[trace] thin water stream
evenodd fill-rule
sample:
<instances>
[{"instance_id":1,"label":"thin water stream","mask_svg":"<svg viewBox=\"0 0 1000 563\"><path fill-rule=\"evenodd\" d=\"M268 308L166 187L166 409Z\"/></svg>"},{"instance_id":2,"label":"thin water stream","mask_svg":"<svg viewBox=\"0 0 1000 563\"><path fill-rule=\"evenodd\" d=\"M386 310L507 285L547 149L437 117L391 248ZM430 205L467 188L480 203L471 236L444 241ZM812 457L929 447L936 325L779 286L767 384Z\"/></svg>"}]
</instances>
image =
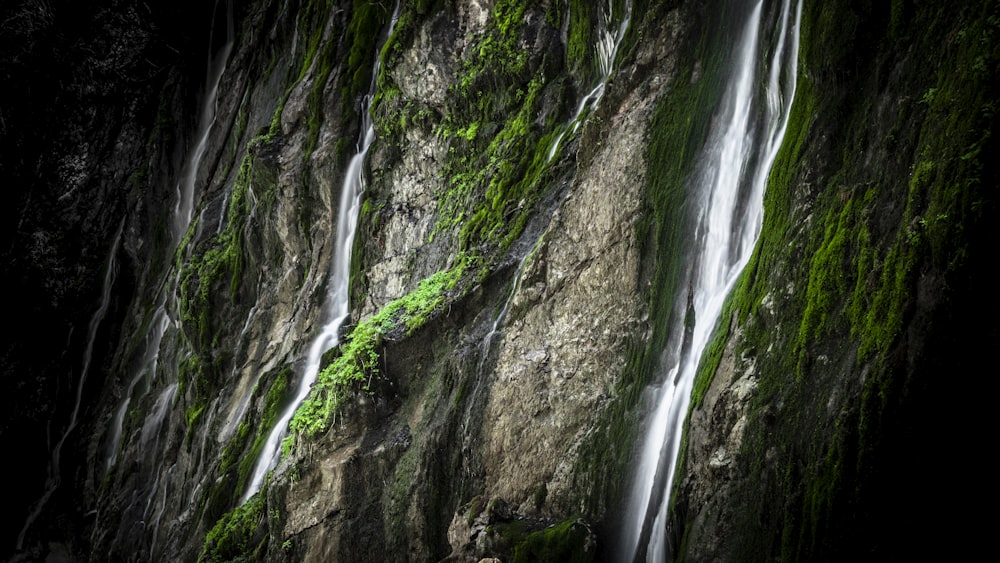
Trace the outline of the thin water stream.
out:
<instances>
[{"instance_id":1,"label":"thin water stream","mask_svg":"<svg viewBox=\"0 0 1000 563\"><path fill-rule=\"evenodd\" d=\"M217 52L213 51L213 41L210 36L205 88L202 96L198 128L195 136L197 143L189 153L182 169L182 175L176 186L176 201L170 217L170 238L167 255L172 258L191 224L198 172L207 151L211 132L215 124L219 89L233 43L234 37L232 5L231 0L227 5L227 41ZM109 472L115 464L121 439L124 419L135 392L145 395L149 390L155 377L164 336L171 327L179 328L176 322L171 323L171 317L177 318L177 291L180 272L173 272L172 281L162 283L158 291L158 304L154 312L147 337L143 360L133 374L112 420L105 460L105 472ZM164 276L172 276L169 270ZM146 420L144 427L152 421Z\"/></svg>"},{"instance_id":2,"label":"thin water stream","mask_svg":"<svg viewBox=\"0 0 1000 563\"><path fill-rule=\"evenodd\" d=\"M724 301L749 258L762 225L764 185L784 135L789 109L794 97L797 60L800 6L792 13L791 0L783 0L776 22L762 21L763 2L759 0L749 12L732 59L728 84L697 168L689 183L697 222L690 256L693 264L687 286L688 320L694 318L694 325L668 357L678 358L676 365L664 366L665 376L657 391L653 411L648 416L628 504L619 559L623 561L665 561L669 555L666 533L667 512L692 386L701 356L717 324ZM683 334L686 326L674 328ZM764 52L773 43L772 53Z\"/></svg>"},{"instance_id":3,"label":"thin water stream","mask_svg":"<svg viewBox=\"0 0 1000 563\"><path fill-rule=\"evenodd\" d=\"M58 441L52 449L44 493L32 508L18 536L17 543L18 551L22 548L25 535L61 483L61 453L66 441L77 425L85 384L90 371L94 347L99 327L104 320L111 301L111 292L118 269L117 257L124 228L124 220L119 226L107 258L103 280L100 303L89 321L86 340L79 378L77 382L74 405L66 428Z\"/></svg>"},{"instance_id":4,"label":"thin water stream","mask_svg":"<svg viewBox=\"0 0 1000 563\"><path fill-rule=\"evenodd\" d=\"M357 152L350 161L343 181L337 220L337 229L325 308L328 321L311 343L294 400L284 410L271 432L257 459L248 487L240 502L242 504L259 491L268 472L277 465L280 457L280 444L286 433L288 425L298 407L308 395L312 385L317 379L323 354L338 344L340 328L349 316L349 292L351 256L361 203L361 197L365 188L364 164L369 149L376 136L370 112L372 101L376 95L381 49L380 45L376 49L369 92L362 101L361 113L362 127ZM385 38L390 38L398 17L399 7L398 1L395 6Z\"/></svg>"},{"instance_id":5,"label":"thin water stream","mask_svg":"<svg viewBox=\"0 0 1000 563\"><path fill-rule=\"evenodd\" d=\"M596 86L581 99L573 116L564 126L553 142L548 155L548 161L552 160L556 155L565 136L575 134L581 123L583 114L596 108L604 93L607 84L614 69L613 65L619 48L630 23L632 8L632 0L626 0L624 16L616 27L613 22L613 0L608 0L604 15L603 26L596 47L601 77Z\"/></svg>"}]
</instances>

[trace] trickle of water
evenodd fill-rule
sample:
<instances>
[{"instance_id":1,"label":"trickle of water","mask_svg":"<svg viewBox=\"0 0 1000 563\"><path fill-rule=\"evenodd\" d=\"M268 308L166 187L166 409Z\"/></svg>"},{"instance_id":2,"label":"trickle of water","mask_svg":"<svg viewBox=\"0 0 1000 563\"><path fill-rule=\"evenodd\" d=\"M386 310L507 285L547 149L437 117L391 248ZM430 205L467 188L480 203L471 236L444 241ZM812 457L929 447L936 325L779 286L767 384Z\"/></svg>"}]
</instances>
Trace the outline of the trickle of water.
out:
<instances>
[{"instance_id":1,"label":"trickle of water","mask_svg":"<svg viewBox=\"0 0 1000 563\"><path fill-rule=\"evenodd\" d=\"M19 551L22 547L24 538L29 528L41 513L51 496L61 483L61 451L70 434L76 427L85 383L90 370L94 347L98 330L105 317L110 304L111 290L114 283L118 268L117 256L125 224L123 219L119 226L107 259L99 305L89 321L86 341L80 374L77 383L74 406L67 427L51 452L46 483L46 489L42 496L34 505L18 536L17 545Z\"/></svg>"},{"instance_id":2,"label":"trickle of water","mask_svg":"<svg viewBox=\"0 0 1000 563\"><path fill-rule=\"evenodd\" d=\"M548 161L552 160L557 153L563 139L567 134L571 135L576 133L581 122L581 117L585 111L593 110L602 98L608 81L613 71L613 64L619 48L630 23L632 4L631 0L626 0L624 17L617 27L612 26L613 11L612 0L608 0L602 29L596 46L599 67L602 73L597 85L586 95L582 98L574 114L554 140L548 154Z\"/></svg>"},{"instance_id":3,"label":"trickle of water","mask_svg":"<svg viewBox=\"0 0 1000 563\"><path fill-rule=\"evenodd\" d=\"M258 299L249 311L239 335L236 340L237 346L233 353L234 363L232 373L232 381L240 380L235 392L236 396L240 397L240 400L232 405L225 417L226 422L218 435L218 443L226 443L232 438L249 405L253 394L252 390L258 383L260 376L260 371L248 382L241 381L238 376L241 365L239 360L240 354L246 350L247 336L250 332L253 320L259 311L260 303ZM264 272L260 272L256 285L258 289L255 293L259 295ZM211 428L207 424L204 428Z\"/></svg>"},{"instance_id":4,"label":"trickle of water","mask_svg":"<svg viewBox=\"0 0 1000 563\"><path fill-rule=\"evenodd\" d=\"M349 314L349 291L351 255L361 202L361 197L365 188L364 165L368 150L375 137L370 111L377 90L381 45L376 49L369 92L364 98L361 109L362 133L357 152L350 161L343 181L337 221L337 232L326 304L328 321L311 344L295 398L284 411L269 435L254 466L254 471L247 489L240 502L244 503L259 491L267 474L277 463L280 457L280 444L285 435L287 427L299 405L305 400L318 376L322 355L339 343L339 330ZM400 5L397 1L385 37L391 37L398 15Z\"/></svg>"},{"instance_id":5,"label":"trickle of water","mask_svg":"<svg viewBox=\"0 0 1000 563\"><path fill-rule=\"evenodd\" d=\"M197 174L208 148L208 141L216 120L217 99L220 85L233 44L234 36L232 6L231 0L227 5L227 43L213 56L210 49L208 58L206 82L196 136L198 141L194 149L189 153L181 178L176 187L176 201L170 220L170 239L168 256L173 256L191 224ZM116 461L122 433L123 422L134 393L138 391L144 395L149 389L155 377L163 339L171 325L170 316L176 306L175 294L178 288L180 272L174 272L172 283L164 282L158 293L159 302L153 316L142 362L131 378L117 410L112 420L105 462L105 473L109 472ZM179 323L174 323L175 328L179 328Z\"/></svg>"},{"instance_id":6,"label":"trickle of water","mask_svg":"<svg viewBox=\"0 0 1000 563\"><path fill-rule=\"evenodd\" d=\"M760 41L762 2L758 2L750 13L735 54L730 81L691 187L697 190L696 209L698 224L692 256L694 263L688 287L688 310L694 313L695 325L669 357L678 358L676 365L667 366L666 377L656 393L655 409L647 420L627 510L619 556L622 561L664 561L668 555L666 521L674 475L693 382L701 356L718 321L724 301L752 253L762 222L764 185L782 139L794 94L801 4L792 15L789 0L784 0L777 24L778 38L767 64L767 81L762 92L757 88L760 63L767 40ZM763 93L764 108L758 108ZM758 133L761 124L767 129ZM683 326L674 329L683 332Z\"/></svg>"},{"instance_id":7,"label":"trickle of water","mask_svg":"<svg viewBox=\"0 0 1000 563\"><path fill-rule=\"evenodd\" d=\"M198 140L193 151L189 155L183 174L176 187L176 201L171 220L172 247L176 247L190 226L193 212L195 187L200 166L207 150L211 132L216 120L219 87L233 43L233 30L231 6L227 24L228 40L214 59L210 58L207 67L206 85L198 128Z\"/></svg>"},{"instance_id":8,"label":"trickle of water","mask_svg":"<svg viewBox=\"0 0 1000 563\"><path fill-rule=\"evenodd\" d=\"M469 433L469 428L473 415L473 409L482 404L478 399L484 378L485 366L489 358L494 343L511 305L520 287L523 270L533 251L529 250L521 259L515 271L510 291L501 309L494 320L491 329L483 339L480 347L481 353L477 369L474 375L475 382L467 400L465 411L462 421L463 452L469 452L473 447L474 436Z\"/></svg>"}]
</instances>

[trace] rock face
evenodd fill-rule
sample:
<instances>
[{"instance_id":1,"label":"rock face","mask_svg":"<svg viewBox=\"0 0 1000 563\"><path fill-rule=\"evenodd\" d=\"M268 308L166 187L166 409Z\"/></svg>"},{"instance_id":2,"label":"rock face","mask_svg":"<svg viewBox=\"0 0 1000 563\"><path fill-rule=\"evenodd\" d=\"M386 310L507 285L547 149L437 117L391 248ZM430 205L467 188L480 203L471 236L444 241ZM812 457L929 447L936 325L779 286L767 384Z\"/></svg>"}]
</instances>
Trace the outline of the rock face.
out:
<instances>
[{"instance_id":1,"label":"rock face","mask_svg":"<svg viewBox=\"0 0 1000 563\"><path fill-rule=\"evenodd\" d=\"M943 373L961 373L997 333L968 325L965 320L994 309L974 296L986 273L974 257L997 201L983 191L996 180L996 168L978 158L997 121L989 107L997 95L995 80L975 71L973 60L996 61L996 48L973 48L965 39L995 30L997 5L971 3L952 13L916 6L890 10L874 5L855 11L804 4L799 93L783 151L771 174L760 250L746 270L745 285L735 296L723 353L702 401L690 412L687 457L671 523L677 549L690 560L837 559L894 556L953 558L974 546L949 539L969 533L959 500L977 487L965 470L933 452L940 445L962 442L968 428L976 426L977 401L936 400ZM952 104L976 109L959 118L944 106ZM956 520L941 521L939 514L956 514Z\"/></svg>"},{"instance_id":2,"label":"rock face","mask_svg":"<svg viewBox=\"0 0 1000 563\"><path fill-rule=\"evenodd\" d=\"M7 217L3 248L30 313L53 327L47 338L31 329L4 348L4 445L22 451L25 462L14 504L26 523L6 536L3 554L19 559L170 560L438 561L609 560L644 408L643 391L655 378L684 287L685 178L719 96L718 37L725 38L730 3L612 1L613 11L579 1L443 0L393 3L252 0L189 13L211 39L195 39L163 14L105 2L90 9L31 3L4 9L36 40L3 56L0 72L52 91L36 103L53 132L34 132L5 96L0 110L4 174L16 186L18 217ZM700 560L812 559L899 552L906 537L868 528L894 517L930 535L932 528L898 476L917 464L919 436L944 437L931 421L932 373L947 371L942 354L954 346L962 369L998 341L996 331L973 329L986 287L985 260L995 206L993 163L997 8L994 2L969 2L947 11L901 2L886 7L804 2L798 97L767 191L762 239L719 327L718 354L692 410L669 528L676 559ZM350 308L337 346L325 351L318 380L292 422L278 463L256 494L243 498L272 429L295 399L312 342L330 320L331 262L350 251ZM365 162L366 183L353 244L335 247L343 180L367 126L358 109L370 94L375 140ZM62 86L33 75L24 61L44 62L46 44L90 53ZM574 116L599 81L597 45L630 14L603 97ZM78 10L104 30L67 39L29 30L57 32ZM225 61L215 96L204 74L205 58ZM79 101L81 115L55 110L60 94ZM109 292L108 312L94 322L95 297ZM948 466L938 461L913 474L914 482ZM86 349L94 356L84 384L78 367ZM969 419L952 406L950 431ZM120 264L106 289L102 264ZM60 461L50 462L54 444L65 435ZM951 509L939 494L931 510ZM191 200L190 222L177 201Z\"/></svg>"}]
</instances>

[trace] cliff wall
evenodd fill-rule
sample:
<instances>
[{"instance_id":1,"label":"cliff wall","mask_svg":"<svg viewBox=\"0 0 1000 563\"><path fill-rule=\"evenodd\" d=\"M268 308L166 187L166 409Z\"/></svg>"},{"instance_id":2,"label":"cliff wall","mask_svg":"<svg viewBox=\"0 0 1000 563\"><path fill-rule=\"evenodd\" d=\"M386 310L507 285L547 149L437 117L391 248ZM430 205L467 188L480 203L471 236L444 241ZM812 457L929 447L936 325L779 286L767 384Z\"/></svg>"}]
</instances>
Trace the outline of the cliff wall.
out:
<instances>
[{"instance_id":1,"label":"cliff wall","mask_svg":"<svg viewBox=\"0 0 1000 563\"><path fill-rule=\"evenodd\" d=\"M4 254L29 324L3 348L3 444L22 456L13 505L26 523L6 536L4 552L19 560L370 560L604 560L612 557L650 386L662 377L663 353L682 324L691 205L685 181L710 128L742 9L739 2L435 0L380 2L364 0L248 0L189 10L180 22L161 10L106 2L87 8L28 2L9 7L1 71L21 88L2 97L3 169L18 203L4 220ZM967 495L966 467L941 448L982 428L983 398L962 396L982 357L998 340L986 268L995 209L996 2L967 2L945 9L911 2L803 2L797 94L783 145L768 182L762 235L705 356L695 390L669 526L674 558L694 560L835 559L925 552L911 537L963 531L951 484ZM349 303L337 346L323 346L317 381L292 419L273 471L255 488L255 467L306 373L309 350L332 318L333 262L349 255ZM364 140L368 100L373 130L354 239L338 247L337 230L346 223L341 190ZM89 18L97 31L67 32L75 18ZM83 55L62 63L49 48ZM955 547L943 540L930 546L945 555Z\"/></svg>"}]
</instances>

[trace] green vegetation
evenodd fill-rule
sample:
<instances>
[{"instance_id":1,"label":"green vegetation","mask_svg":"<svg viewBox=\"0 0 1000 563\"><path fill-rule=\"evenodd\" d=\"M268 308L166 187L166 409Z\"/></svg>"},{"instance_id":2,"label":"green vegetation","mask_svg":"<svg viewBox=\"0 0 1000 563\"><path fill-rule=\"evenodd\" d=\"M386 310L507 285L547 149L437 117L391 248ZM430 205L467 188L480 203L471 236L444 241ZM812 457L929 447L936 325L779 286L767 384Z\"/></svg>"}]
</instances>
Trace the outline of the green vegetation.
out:
<instances>
[{"instance_id":1,"label":"green vegetation","mask_svg":"<svg viewBox=\"0 0 1000 563\"><path fill-rule=\"evenodd\" d=\"M371 77L372 56L374 52L373 42L377 40L380 31L386 24L390 15L388 6L366 0L354 0L345 32L345 44L349 46L341 71L340 85L342 114L341 131L348 131L348 123L356 113L348 108L355 108L357 98L367 92ZM339 50L340 41L330 38L318 46L325 26L320 24L314 31L314 38L300 76L301 80L316 54L315 73L307 99L307 119L308 131L302 159L306 162L316 147L324 112L322 106L326 88L333 70L344 56ZM343 161L347 149L345 145L338 153L338 159ZM329 11L330 3L326 1L325 12Z\"/></svg>"},{"instance_id":2,"label":"green vegetation","mask_svg":"<svg viewBox=\"0 0 1000 563\"><path fill-rule=\"evenodd\" d=\"M261 561L266 549L268 538L266 530L265 502L262 494L257 494L245 503L223 516L206 535L203 549L198 559L199 563L218 563L240 561Z\"/></svg>"},{"instance_id":3,"label":"green vegetation","mask_svg":"<svg viewBox=\"0 0 1000 563\"><path fill-rule=\"evenodd\" d=\"M597 74L596 64L596 55L593 50L596 34L599 29L597 25L602 15L603 5L598 3L579 1L569 2L569 30L567 46L567 66L571 69L580 69L588 80Z\"/></svg>"},{"instance_id":4,"label":"green vegetation","mask_svg":"<svg viewBox=\"0 0 1000 563\"><path fill-rule=\"evenodd\" d=\"M242 447L248 437L248 427L246 421L241 422L237 432L238 437L230 441L223 453L220 472L224 472L229 466L238 465L238 470L236 482L236 490L243 490L265 443L277 421L282 409L290 397L288 385L292 372L291 368L286 366L273 377L262 377L262 382L270 380L270 384L264 398L262 410L258 416L254 417L258 422L254 439L249 449ZM256 395L260 390L254 390Z\"/></svg>"},{"instance_id":5,"label":"green vegetation","mask_svg":"<svg viewBox=\"0 0 1000 563\"><path fill-rule=\"evenodd\" d=\"M259 136L249 143L229 199L225 225L220 232L199 244L190 254L187 263L183 262L194 233L198 230L198 220L194 221L177 250L176 259L179 275L180 311L185 330L194 349L194 357L181 372L181 386L193 383L197 403L190 408L200 411L200 405L218 385L213 363L219 361L216 322L225 317L219 305L235 306L240 291L245 257L244 245L245 227L256 206L266 209L274 204L276 173L270 166L257 165L256 153L264 148L267 141ZM228 294L228 300L223 301L221 294ZM205 358L211 359L206 365Z\"/></svg>"},{"instance_id":6,"label":"green vegetation","mask_svg":"<svg viewBox=\"0 0 1000 563\"><path fill-rule=\"evenodd\" d=\"M556 561L580 563L588 563L595 560L596 545L588 544L588 531L585 526L574 520L567 520L561 523L529 534L521 541L515 545L513 559L514 563L538 561Z\"/></svg>"},{"instance_id":7,"label":"green vegetation","mask_svg":"<svg viewBox=\"0 0 1000 563\"><path fill-rule=\"evenodd\" d=\"M355 98L359 95L367 92L372 79L371 74L375 45L369 42L376 41L392 13L389 4L384 5L366 0L353 0L351 18L346 30L346 43L350 46L347 56L341 89L343 109L353 107Z\"/></svg>"},{"instance_id":8,"label":"green vegetation","mask_svg":"<svg viewBox=\"0 0 1000 563\"><path fill-rule=\"evenodd\" d=\"M246 490L248 480L262 448L282 409L290 398L289 382L292 372L290 365L261 376L251 398L252 403L256 404L264 394L262 410L257 414L250 413L241 421L234 434L221 453L216 479L208 494L199 502L198 513L206 522L217 521L216 526L206 539L206 552L222 559L207 559L211 561L233 560L233 553L247 553L246 549L258 549L257 541L263 541L252 537L260 530L252 523L260 515L251 507L256 503L261 503L265 493L261 492L243 506L226 513L233 504L233 499ZM210 545L215 546L212 550L207 549Z\"/></svg>"},{"instance_id":9,"label":"green vegetation","mask_svg":"<svg viewBox=\"0 0 1000 563\"><path fill-rule=\"evenodd\" d=\"M987 193L996 172L981 155L995 151L997 79L981 69L996 67L1000 54L993 38L1000 32L1000 9L995 1L967 3L962 9L894 2L861 16L839 5L805 2L798 91L785 138L769 180L761 240L731 299L742 332L734 352L756 358L760 377L739 462L747 472L745 484L726 501L734 506L761 507L737 512L737 520L728 524L733 558L807 560L860 553L897 552L917 530L937 530L937 525L923 521L925 506L906 484L914 473L937 480L942 464L919 453L929 425L911 405L935 393L922 365L934 359L927 350L929 316L946 322L955 316L973 253L982 256L987 210L996 208ZM704 358L695 394L715 370L712 349ZM689 523L677 537L685 541L699 533ZM890 520L908 536L896 536L881 524ZM720 326L714 346L722 348L728 329ZM887 109L877 103L883 97L895 100ZM761 304L769 293L774 305L765 310ZM954 320L951 329L968 331Z\"/></svg>"},{"instance_id":10,"label":"green vegetation","mask_svg":"<svg viewBox=\"0 0 1000 563\"><path fill-rule=\"evenodd\" d=\"M514 563L523 563L539 561L556 561L580 563L588 563L595 560L596 546L586 526L574 518L538 530L538 523L518 519L490 524L485 531L498 555L507 554Z\"/></svg>"},{"instance_id":11,"label":"green vegetation","mask_svg":"<svg viewBox=\"0 0 1000 563\"><path fill-rule=\"evenodd\" d=\"M380 359L378 349L386 335L404 327L408 335L421 327L433 313L445 303L447 292L454 289L461 277L465 267L463 261L457 267L439 272L422 281L416 290L384 306L378 313L360 322L346 337L340 349L340 355L321 371L310 395L298 409L290 425L293 430L311 436L315 436L327 430L343 400L352 389L371 390L372 380L380 374Z\"/></svg>"},{"instance_id":12,"label":"green vegetation","mask_svg":"<svg viewBox=\"0 0 1000 563\"><path fill-rule=\"evenodd\" d=\"M699 408L719 366L727 343L729 339L734 300L730 295L725 303L720 314L719 321L706 347L700 360L693 384L689 410Z\"/></svg>"},{"instance_id":13,"label":"green vegetation","mask_svg":"<svg viewBox=\"0 0 1000 563\"><path fill-rule=\"evenodd\" d=\"M447 191L439 196L439 217L437 231L458 228L461 250L473 253L492 252L505 249L521 233L532 210L548 183L543 179L548 168L547 153L555 134L557 113L542 113L547 88L558 86L550 82L545 70L547 64L529 61L528 54L520 45L527 6L521 2L502 0L494 5L487 28L454 80L446 114L434 131L438 138L449 141L449 155L445 170L449 185Z\"/></svg>"}]
</instances>

